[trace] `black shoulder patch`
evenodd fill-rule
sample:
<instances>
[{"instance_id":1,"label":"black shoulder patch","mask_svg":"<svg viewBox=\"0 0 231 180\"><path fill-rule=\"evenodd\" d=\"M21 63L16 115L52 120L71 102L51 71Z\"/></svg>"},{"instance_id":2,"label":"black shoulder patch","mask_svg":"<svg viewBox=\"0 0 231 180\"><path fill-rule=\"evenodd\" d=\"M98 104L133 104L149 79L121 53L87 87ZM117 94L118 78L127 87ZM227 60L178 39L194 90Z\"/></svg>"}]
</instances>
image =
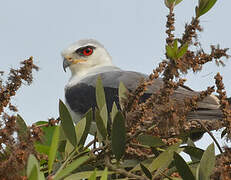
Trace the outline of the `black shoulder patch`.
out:
<instances>
[{"instance_id":1,"label":"black shoulder patch","mask_svg":"<svg viewBox=\"0 0 231 180\"><path fill-rule=\"evenodd\" d=\"M93 110L96 106L96 102L95 87L87 85L88 84L83 83L79 83L74 86L66 89L65 95L66 101L70 107L72 111L77 112L75 113L83 114L87 112L90 108L93 108ZM107 107L110 113L112 107L114 101L117 105L117 107L119 107L118 88L104 87L107 104Z\"/></svg>"}]
</instances>

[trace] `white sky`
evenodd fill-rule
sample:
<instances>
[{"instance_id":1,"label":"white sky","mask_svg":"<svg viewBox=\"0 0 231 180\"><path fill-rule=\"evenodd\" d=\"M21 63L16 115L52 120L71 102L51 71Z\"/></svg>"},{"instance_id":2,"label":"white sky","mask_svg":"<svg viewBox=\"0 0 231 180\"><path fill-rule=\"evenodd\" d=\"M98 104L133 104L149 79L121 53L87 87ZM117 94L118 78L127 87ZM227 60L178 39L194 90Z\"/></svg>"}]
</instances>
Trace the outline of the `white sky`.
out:
<instances>
[{"instance_id":1,"label":"white sky","mask_svg":"<svg viewBox=\"0 0 231 180\"><path fill-rule=\"evenodd\" d=\"M39 72L34 72L34 81L31 86L22 88L14 99L19 109L19 112L28 124L41 120L46 120L50 117L58 117L58 103L59 99L64 99L64 87L71 73L64 73L62 66L62 60L60 54L61 50L66 47L71 43L83 38L94 38L101 42L108 50L112 56L114 63L123 69L138 71L149 74L164 57L165 49L165 30L166 16L168 11L162 0L90 0L86 1L82 0L41 0L37 1L33 0L22 0L18 1L8 0L1 2L0 11L0 25L1 29L0 38L0 70L8 71L10 67L18 67L19 62L30 56L34 56L35 63L41 68ZM230 14L231 0L218 1L214 8L207 14L201 17L201 24L204 28L204 32L199 35L203 46L207 51L210 44L219 44L223 47L231 47L231 41L230 33L231 31ZM231 96L231 82L230 73L231 63L227 61L225 68L217 67L214 62L206 65L200 73L184 76L189 80L186 84L195 90L201 90L214 83L213 77L218 71L224 76L224 80L228 95ZM176 36L180 36L184 28L185 22L189 22L194 14L194 10L197 0L184 0L181 4L176 7ZM205 137L201 142L206 147L210 141Z\"/></svg>"}]
</instances>

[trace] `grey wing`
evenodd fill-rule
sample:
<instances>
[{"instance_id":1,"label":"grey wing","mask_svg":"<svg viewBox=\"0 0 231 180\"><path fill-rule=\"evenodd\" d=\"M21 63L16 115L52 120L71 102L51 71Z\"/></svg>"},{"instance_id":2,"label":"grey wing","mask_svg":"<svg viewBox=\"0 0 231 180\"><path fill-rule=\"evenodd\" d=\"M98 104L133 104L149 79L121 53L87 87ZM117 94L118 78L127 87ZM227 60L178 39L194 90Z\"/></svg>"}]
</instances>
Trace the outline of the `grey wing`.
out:
<instances>
[{"instance_id":1,"label":"grey wing","mask_svg":"<svg viewBox=\"0 0 231 180\"><path fill-rule=\"evenodd\" d=\"M120 82L123 82L128 89L130 90L134 90L137 86L139 83L141 79L147 78L147 75L145 75L141 73L130 71L112 71L108 72L105 72L96 74L83 79L78 83L85 83L95 87L96 85L96 80L99 75L102 80L104 87L117 88L119 87Z\"/></svg>"},{"instance_id":2,"label":"grey wing","mask_svg":"<svg viewBox=\"0 0 231 180\"><path fill-rule=\"evenodd\" d=\"M130 91L135 90L135 89L141 81L143 79L148 78L148 76L144 74L136 72L130 71L114 71L110 72L106 72L91 76L85 79L84 78L84 82L91 85L95 87L96 80L99 75L101 77L104 87L108 87L116 90L114 91L118 92L118 88L120 82L123 82L127 89L132 90ZM219 102L218 98L213 95L207 97L202 101L198 103L198 110L190 113L189 114L188 118L191 119L216 119L222 117L222 113L219 109ZM182 86L177 89L172 96L172 98L176 99L178 101L182 101L187 97L191 97L200 93L195 91L194 91L189 88L185 86ZM152 93L157 91L163 86L163 82L161 78L159 78L154 81L154 82L148 89L145 93L145 97L148 98ZM118 93L117 94L115 95L118 96Z\"/></svg>"}]
</instances>

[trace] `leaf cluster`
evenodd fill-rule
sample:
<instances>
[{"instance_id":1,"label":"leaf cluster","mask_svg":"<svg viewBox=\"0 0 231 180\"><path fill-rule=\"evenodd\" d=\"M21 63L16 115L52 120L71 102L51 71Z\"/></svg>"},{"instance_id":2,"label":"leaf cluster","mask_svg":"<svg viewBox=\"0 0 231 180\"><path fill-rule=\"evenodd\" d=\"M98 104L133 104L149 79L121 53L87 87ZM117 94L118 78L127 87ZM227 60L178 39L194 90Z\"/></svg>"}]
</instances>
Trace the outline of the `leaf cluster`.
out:
<instances>
[{"instance_id":1,"label":"leaf cluster","mask_svg":"<svg viewBox=\"0 0 231 180\"><path fill-rule=\"evenodd\" d=\"M211 52L206 54L202 48L194 52L191 47L198 47L197 33L202 30L198 19L212 8L217 0L200 0L196 8L196 16L192 19L191 23L186 25L182 37L176 38L173 32L175 28L174 9L182 0L165 0L166 6L169 10L166 26L166 57L146 80L143 80L134 92L129 92L121 81L119 88L119 108L114 102L111 113L107 106L102 80L99 76L96 83L96 98L97 106L94 110L90 108L78 123L74 124L67 108L63 102L59 100L59 118L47 121L40 121L28 128L21 115L9 116L5 112L2 116L3 122L0 129L1 150L0 155L0 177L7 179L23 179L38 180L53 179L57 180L88 179L92 180L99 179L156 179L167 179L174 180L187 179L198 180L217 179L221 177L230 178L230 163L231 157L230 148L225 148L225 152L216 157L213 143L203 150L196 146L192 140L192 133L198 134L214 129L225 127L221 135L230 137L231 123L231 118L230 106L227 99L222 78L218 73L215 77L218 96L220 100L221 111L225 117L218 121L198 121L187 115L198 109L198 103L215 91L215 87L210 87L194 96L186 98L179 102L171 96L180 86L184 86L185 80L180 77L190 70L195 72L200 71L205 63L213 61L222 64L221 57L230 58L226 53L227 49L222 49L218 46L211 46ZM23 67L18 70L12 70L7 85L0 88L0 115L8 105L11 110L16 109L9 102L21 85L22 79L30 84L32 80L32 69L37 69L32 59L23 62ZM141 100L147 89L162 75L163 79L163 86L145 101ZM96 126L97 131L90 143L87 139L89 133L92 129L92 124ZM191 161L187 162L182 157L183 152L190 156ZM17 132L17 137L13 137L13 132ZM9 174L9 170L16 173Z\"/></svg>"}]
</instances>

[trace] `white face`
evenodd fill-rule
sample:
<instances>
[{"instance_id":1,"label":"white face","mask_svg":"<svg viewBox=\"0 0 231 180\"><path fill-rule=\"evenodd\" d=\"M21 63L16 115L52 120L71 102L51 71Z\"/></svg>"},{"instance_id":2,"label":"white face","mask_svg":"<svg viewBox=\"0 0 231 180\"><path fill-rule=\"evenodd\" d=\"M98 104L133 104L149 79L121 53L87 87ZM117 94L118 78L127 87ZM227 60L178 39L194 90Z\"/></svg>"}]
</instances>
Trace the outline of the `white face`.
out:
<instances>
[{"instance_id":1,"label":"white face","mask_svg":"<svg viewBox=\"0 0 231 180\"><path fill-rule=\"evenodd\" d=\"M73 75L74 74L79 73L82 71L86 71L94 67L112 65L111 58L110 56L104 47L100 44L94 40L81 40L76 43L73 44L66 49L62 52L62 57L64 58L64 62L63 63L64 69L68 67L69 67Z\"/></svg>"}]
</instances>

